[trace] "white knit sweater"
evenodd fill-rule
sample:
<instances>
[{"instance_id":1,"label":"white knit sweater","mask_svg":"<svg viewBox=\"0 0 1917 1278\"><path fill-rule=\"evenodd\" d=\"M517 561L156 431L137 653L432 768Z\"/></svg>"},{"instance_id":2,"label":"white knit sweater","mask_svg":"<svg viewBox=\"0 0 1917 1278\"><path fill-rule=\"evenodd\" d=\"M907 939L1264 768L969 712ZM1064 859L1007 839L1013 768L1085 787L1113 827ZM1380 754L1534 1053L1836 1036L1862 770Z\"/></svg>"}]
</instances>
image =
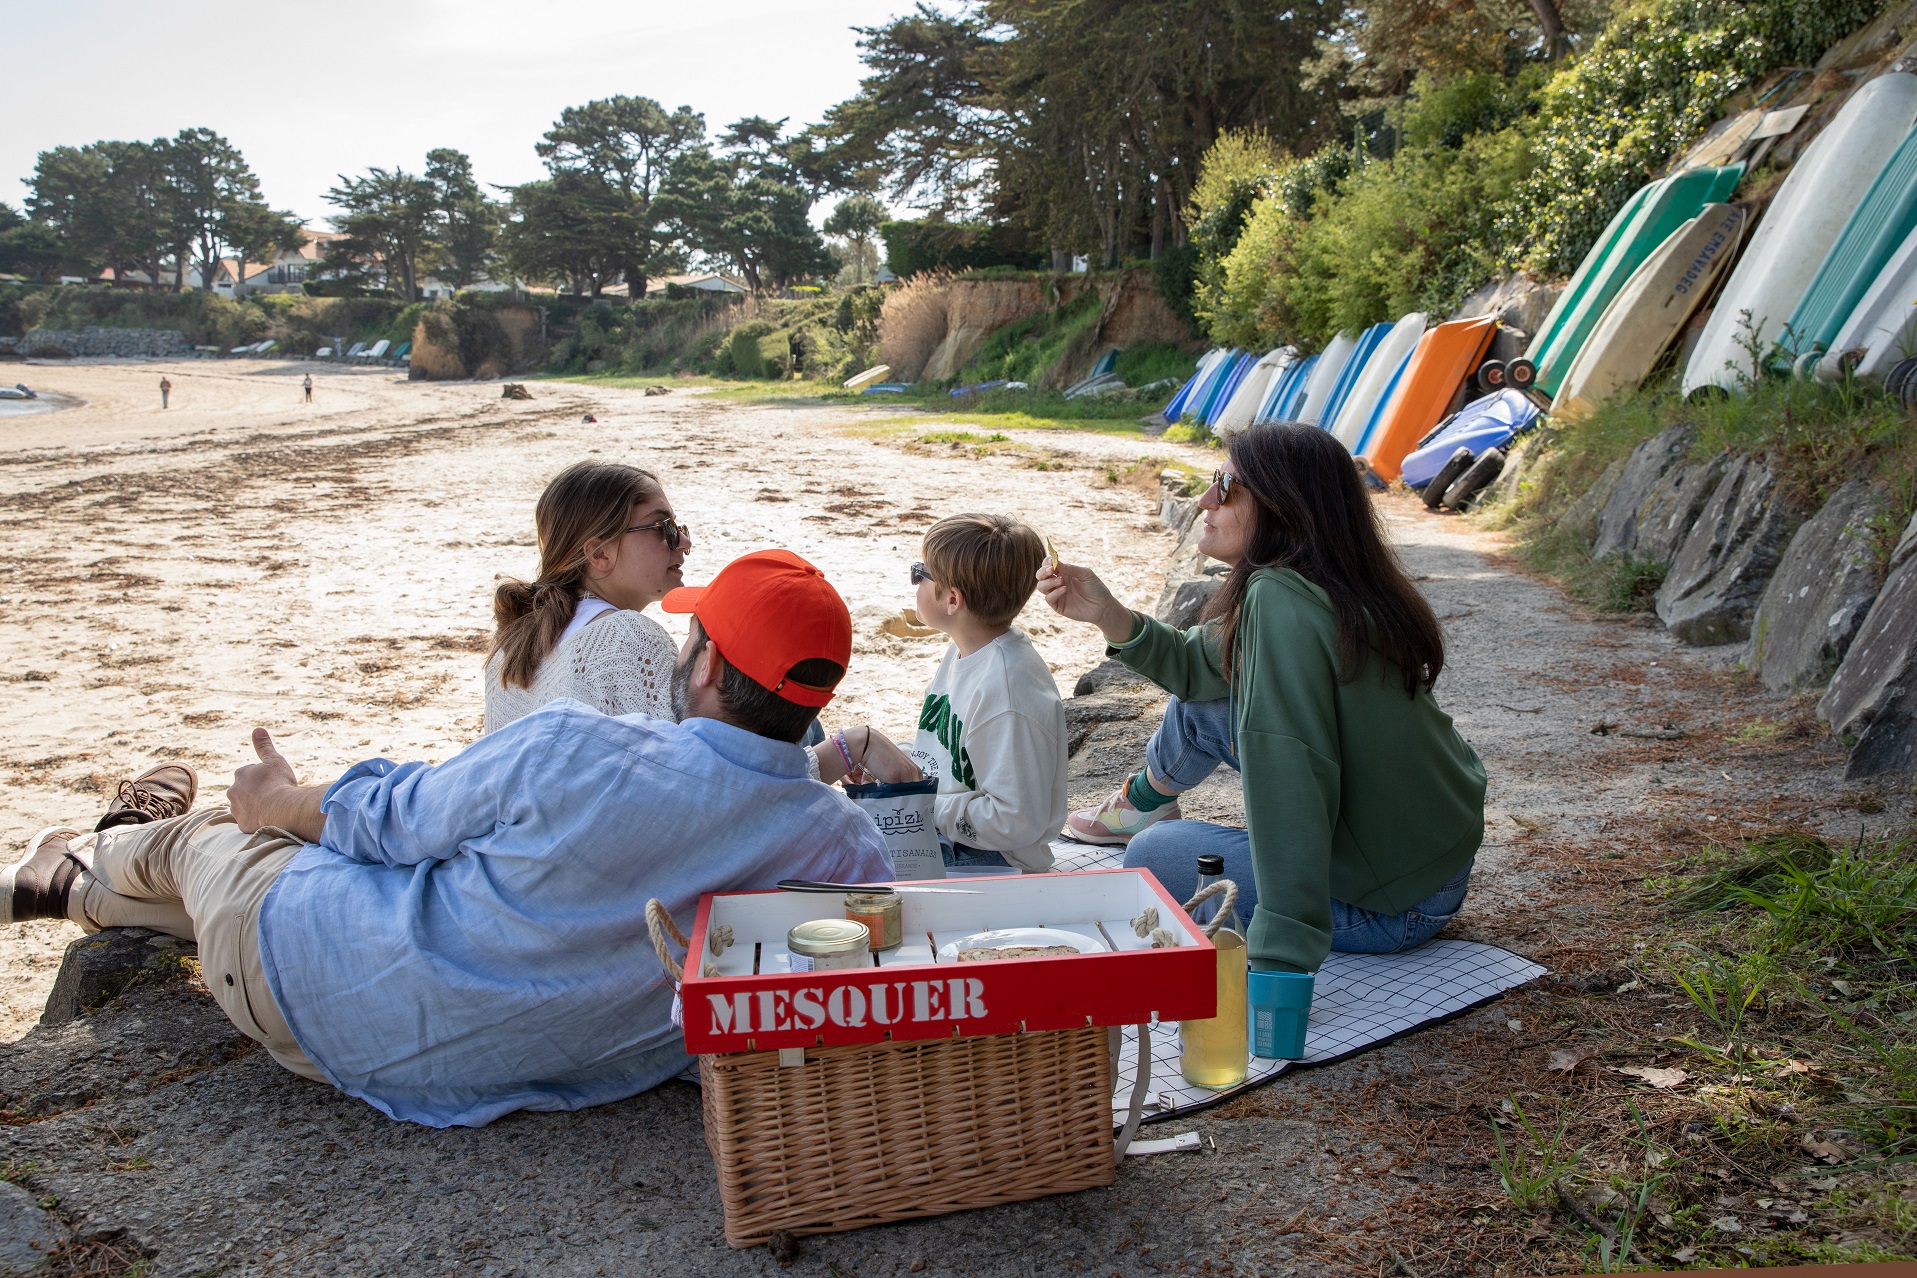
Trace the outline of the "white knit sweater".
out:
<instances>
[{"instance_id":1,"label":"white knit sweater","mask_svg":"<svg viewBox=\"0 0 1917 1278\"><path fill-rule=\"evenodd\" d=\"M671 719L670 686L676 659L676 647L660 623L634 610L612 610L571 631L539 665L531 689L502 686L499 674L502 657L495 653L486 670L484 733L491 733L551 701L561 698L571 698L607 715L643 714Z\"/></svg>"}]
</instances>

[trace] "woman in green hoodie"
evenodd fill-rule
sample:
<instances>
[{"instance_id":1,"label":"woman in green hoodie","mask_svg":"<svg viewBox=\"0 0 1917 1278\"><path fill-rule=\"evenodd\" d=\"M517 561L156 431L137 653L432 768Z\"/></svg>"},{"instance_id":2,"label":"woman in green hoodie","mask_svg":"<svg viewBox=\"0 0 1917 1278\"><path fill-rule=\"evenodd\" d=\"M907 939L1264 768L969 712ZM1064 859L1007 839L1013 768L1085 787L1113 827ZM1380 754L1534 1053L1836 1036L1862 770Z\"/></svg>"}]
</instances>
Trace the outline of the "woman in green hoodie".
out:
<instances>
[{"instance_id":1,"label":"woman in green hoodie","mask_svg":"<svg viewBox=\"0 0 1917 1278\"><path fill-rule=\"evenodd\" d=\"M1175 697L1147 750L1147 767L1098 808L1073 814L1069 830L1087 842L1128 843L1126 865L1147 867L1180 899L1195 886L1198 855L1220 853L1250 918L1249 954L1256 970L1314 972L1330 951L1393 952L1430 940L1460 910L1483 832L1483 765L1430 694L1444 663L1438 620L1388 547L1350 457L1331 435L1314 427L1283 423L1249 428L1232 439L1226 463L1199 501L1205 523L1198 548L1231 568L1201 624L1182 632L1123 606L1090 569L1069 565L1041 568L1039 587L1056 612L1100 627L1118 659ZM1247 829L1179 819L1176 796L1202 782L1222 762L1242 774Z\"/></svg>"}]
</instances>

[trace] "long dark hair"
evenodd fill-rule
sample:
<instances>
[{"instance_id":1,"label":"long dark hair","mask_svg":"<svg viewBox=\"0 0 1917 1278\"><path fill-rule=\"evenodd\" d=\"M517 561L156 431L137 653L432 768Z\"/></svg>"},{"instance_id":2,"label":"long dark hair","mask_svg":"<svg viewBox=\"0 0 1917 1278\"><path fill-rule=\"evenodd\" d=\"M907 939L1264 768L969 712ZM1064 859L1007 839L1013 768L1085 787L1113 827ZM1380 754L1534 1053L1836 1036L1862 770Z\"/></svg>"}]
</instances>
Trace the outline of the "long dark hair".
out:
<instances>
[{"instance_id":1,"label":"long dark hair","mask_svg":"<svg viewBox=\"0 0 1917 1278\"><path fill-rule=\"evenodd\" d=\"M1442 630L1428 602L1412 583L1382 535L1380 523L1347 452L1330 433L1313 426L1287 422L1254 426L1234 436L1227 451L1236 482L1232 499L1253 502L1254 516L1249 546L1205 612L1217 624L1223 668L1231 674L1244 599L1252 575L1260 568L1289 568L1327 593L1337 623L1341 683L1354 681L1364 670L1373 648L1400 668L1407 697L1434 685L1445 663Z\"/></svg>"},{"instance_id":2,"label":"long dark hair","mask_svg":"<svg viewBox=\"0 0 1917 1278\"><path fill-rule=\"evenodd\" d=\"M487 655L503 654L499 676L503 686L530 689L539 667L572 620L585 585L588 546L621 537L634 507L662 491L658 479L648 471L619 463L578 463L564 470L549 483L536 504L535 521L540 554L539 576L531 582L503 578L493 597L496 627Z\"/></svg>"}]
</instances>

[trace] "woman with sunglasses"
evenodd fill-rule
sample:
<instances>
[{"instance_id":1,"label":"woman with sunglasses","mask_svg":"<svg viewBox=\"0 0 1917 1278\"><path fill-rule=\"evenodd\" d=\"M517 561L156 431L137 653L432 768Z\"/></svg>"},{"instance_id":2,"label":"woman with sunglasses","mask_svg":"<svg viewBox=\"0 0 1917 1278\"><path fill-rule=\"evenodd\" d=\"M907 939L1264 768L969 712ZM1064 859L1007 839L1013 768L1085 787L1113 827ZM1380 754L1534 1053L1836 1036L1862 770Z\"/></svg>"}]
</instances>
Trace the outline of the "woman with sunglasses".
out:
<instances>
[{"instance_id":1,"label":"woman with sunglasses","mask_svg":"<svg viewBox=\"0 0 1917 1278\"><path fill-rule=\"evenodd\" d=\"M1254 970L1315 972L1329 951L1384 953L1412 947L1436 935L1461 908L1483 829L1484 767L1430 694L1445 661L1440 624L1391 551L1350 457L1331 435L1314 427L1282 423L1251 428L1232 438L1226 463L1199 501L1205 524L1197 547L1231 569L1201 624L1183 632L1122 606L1091 570L1066 564L1040 574L1039 587L1056 612L1100 627L1120 661L1174 695L1147 749L1146 767L1100 807L1074 813L1067 826L1082 841L1127 845L1126 865L1149 867L1178 900L1195 890L1199 855L1219 854L1251 920L1249 942ZM1241 773L1247 829L1181 819L1176 800L1223 763Z\"/></svg>"},{"instance_id":2,"label":"woman with sunglasses","mask_svg":"<svg viewBox=\"0 0 1917 1278\"><path fill-rule=\"evenodd\" d=\"M649 472L624 464L587 462L569 467L548 484L534 510L541 565L535 581L503 580L494 594L495 629L487 659L484 732L490 733L554 699L571 698L610 715L638 713L672 719L671 686L677 648L663 627L642 611L682 583L682 564L693 546L688 529L678 522L658 480Z\"/></svg>"}]
</instances>

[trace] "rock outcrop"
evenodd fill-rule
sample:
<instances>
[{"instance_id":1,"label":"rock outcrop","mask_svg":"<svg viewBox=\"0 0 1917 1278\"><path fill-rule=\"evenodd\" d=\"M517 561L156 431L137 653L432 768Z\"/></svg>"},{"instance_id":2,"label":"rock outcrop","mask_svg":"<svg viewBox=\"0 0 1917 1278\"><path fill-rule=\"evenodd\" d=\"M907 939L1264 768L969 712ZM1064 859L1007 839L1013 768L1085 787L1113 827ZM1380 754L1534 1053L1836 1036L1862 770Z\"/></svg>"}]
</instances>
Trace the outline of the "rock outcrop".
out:
<instances>
[{"instance_id":1,"label":"rock outcrop","mask_svg":"<svg viewBox=\"0 0 1917 1278\"><path fill-rule=\"evenodd\" d=\"M0 1181L0 1278L44 1272L50 1268L46 1263L52 1253L69 1239L69 1230L39 1206L32 1193L11 1182Z\"/></svg>"},{"instance_id":2,"label":"rock outcrop","mask_svg":"<svg viewBox=\"0 0 1917 1278\"><path fill-rule=\"evenodd\" d=\"M1744 662L1771 691L1794 691L1822 684L1845 657L1884 581L1884 572L1872 548L1871 523L1883 510L1883 503L1865 484L1854 480L1840 488L1792 538L1760 600L1751 624L1751 641Z\"/></svg>"},{"instance_id":3,"label":"rock outcrop","mask_svg":"<svg viewBox=\"0 0 1917 1278\"><path fill-rule=\"evenodd\" d=\"M1637 545L1640 513L1663 478L1683 461L1696 434L1687 427L1671 427L1639 445L1613 476L1597 519L1592 554L1598 560L1633 554Z\"/></svg>"},{"instance_id":4,"label":"rock outcrop","mask_svg":"<svg viewBox=\"0 0 1917 1278\"><path fill-rule=\"evenodd\" d=\"M39 1023L46 1026L63 1024L110 1001L145 976L169 976L178 970L182 958L196 955L194 943L141 928L111 928L74 940L67 947Z\"/></svg>"},{"instance_id":5,"label":"rock outcrop","mask_svg":"<svg viewBox=\"0 0 1917 1278\"><path fill-rule=\"evenodd\" d=\"M1855 779L1893 772L1910 772L1917 763L1917 554L1911 553L1917 521L1914 516L1893 559L1890 573L1818 706L1818 714L1852 747L1846 776Z\"/></svg>"},{"instance_id":6,"label":"rock outcrop","mask_svg":"<svg viewBox=\"0 0 1917 1278\"><path fill-rule=\"evenodd\" d=\"M1451 319L1462 319L1495 316L1501 325L1516 330L1526 341L1539 330L1562 291L1564 286L1542 283L1520 273L1490 282L1466 299ZM1497 355L1494 348L1492 358L1509 358Z\"/></svg>"},{"instance_id":7,"label":"rock outcrop","mask_svg":"<svg viewBox=\"0 0 1917 1278\"><path fill-rule=\"evenodd\" d=\"M1635 537L1629 552L1637 558L1669 567L1688 537L1704 507L1719 486L1732 460L1728 455L1720 454L1701 463L1688 463L1672 467L1654 486L1639 510Z\"/></svg>"},{"instance_id":8,"label":"rock outcrop","mask_svg":"<svg viewBox=\"0 0 1917 1278\"><path fill-rule=\"evenodd\" d=\"M1700 645L1721 644L1748 639L1752 615L1801 518L1780 495L1776 478L1765 461L1745 456L1723 466L1721 477L1676 550L1655 601L1657 615L1681 641Z\"/></svg>"},{"instance_id":9,"label":"rock outcrop","mask_svg":"<svg viewBox=\"0 0 1917 1278\"><path fill-rule=\"evenodd\" d=\"M1175 491L1168 488L1166 498L1161 510L1161 520L1170 528L1182 534L1167 571L1166 583L1154 611L1155 617L1175 627L1182 628L1195 624L1212 597L1223 584L1228 566L1203 554L1197 547L1204 526L1195 499L1175 495Z\"/></svg>"}]
</instances>

